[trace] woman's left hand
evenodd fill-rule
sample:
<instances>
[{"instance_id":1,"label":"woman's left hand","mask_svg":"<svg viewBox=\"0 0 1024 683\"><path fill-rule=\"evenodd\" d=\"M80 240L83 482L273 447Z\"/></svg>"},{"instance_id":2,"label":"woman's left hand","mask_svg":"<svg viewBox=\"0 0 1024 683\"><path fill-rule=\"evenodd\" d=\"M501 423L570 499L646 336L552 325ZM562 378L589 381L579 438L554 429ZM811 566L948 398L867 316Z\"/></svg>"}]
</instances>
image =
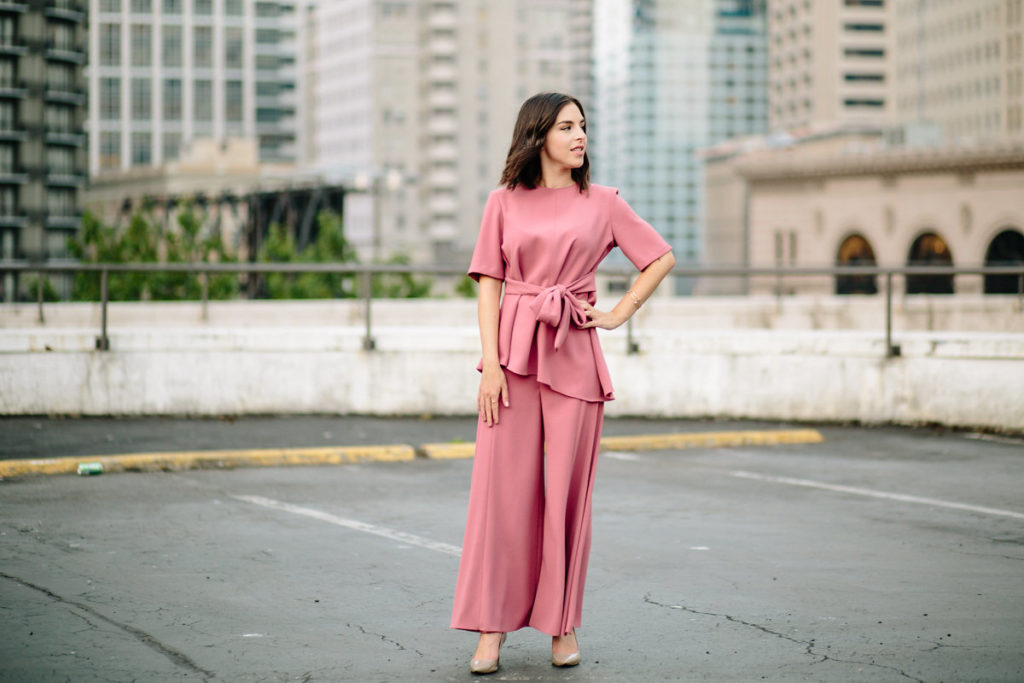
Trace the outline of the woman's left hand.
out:
<instances>
[{"instance_id":1,"label":"woman's left hand","mask_svg":"<svg viewBox=\"0 0 1024 683\"><path fill-rule=\"evenodd\" d=\"M626 320L621 319L613 312L600 311L588 302L581 299L577 299L583 308L588 319L588 321L578 327L583 329L596 327L604 329L611 330L616 328L623 324Z\"/></svg>"}]
</instances>

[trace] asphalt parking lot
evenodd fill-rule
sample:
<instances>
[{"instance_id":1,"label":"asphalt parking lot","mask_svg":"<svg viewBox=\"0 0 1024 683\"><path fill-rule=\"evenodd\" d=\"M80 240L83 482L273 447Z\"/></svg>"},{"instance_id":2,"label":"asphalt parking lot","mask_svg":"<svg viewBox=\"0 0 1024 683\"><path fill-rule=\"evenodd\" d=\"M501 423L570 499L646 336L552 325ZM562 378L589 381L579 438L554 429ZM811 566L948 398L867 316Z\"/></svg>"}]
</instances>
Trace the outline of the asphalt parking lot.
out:
<instances>
[{"instance_id":1,"label":"asphalt parking lot","mask_svg":"<svg viewBox=\"0 0 1024 683\"><path fill-rule=\"evenodd\" d=\"M1022 681L1024 671L1024 440L927 430L822 427L823 444L602 453L595 495L594 540L580 638L584 663L570 671L551 668L547 637L527 630L509 635L495 680L540 681ZM465 681L475 636L447 629L468 491L471 460L417 460L413 462L164 473L23 477L0 482L0 681L76 681ZM165 423L168 435L128 437L138 422L64 424L111 437L68 439L67 453L83 454L177 447L176 437L198 448L240 444L202 433L216 424ZM472 431L472 421L385 420L365 425L365 440L424 442ZM5 457L26 457L55 423L42 419L33 447L8 435L24 433L24 423L0 421ZM719 429L721 425L623 422L608 431ZM250 438L287 440L287 429L270 419L245 424ZM309 438L324 438L320 423L299 422Z\"/></svg>"}]
</instances>

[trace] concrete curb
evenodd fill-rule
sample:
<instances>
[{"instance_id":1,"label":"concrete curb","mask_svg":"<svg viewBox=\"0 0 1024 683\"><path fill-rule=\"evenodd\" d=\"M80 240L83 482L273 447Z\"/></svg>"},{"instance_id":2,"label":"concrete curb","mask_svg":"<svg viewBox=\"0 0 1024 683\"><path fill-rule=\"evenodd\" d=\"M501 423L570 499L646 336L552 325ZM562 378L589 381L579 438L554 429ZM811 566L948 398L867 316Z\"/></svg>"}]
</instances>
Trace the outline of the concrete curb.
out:
<instances>
[{"instance_id":1,"label":"concrete curb","mask_svg":"<svg viewBox=\"0 0 1024 683\"><path fill-rule=\"evenodd\" d=\"M217 451L153 453L100 456L88 456L0 461L0 478L33 474L62 474L75 473L79 464L96 462L102 464L103 472L132 472L177 471L191 469L204 469L306 465L333 465L375 461L410 461L416 458L415 450L406 444L385 446L365 446L276 449L224 450Z\"/></svg>"},{"instance_id":2,"label":"concrete curb","mask_svg":"<svg viewBox=\"0 0 1024 683\"><path fill-rule=\"evenodd\" d=\"M363 462L411 461L418 457L433 459L460 459L473 457L475 444L471 442L457 443L427 443L415 448L410 445L363 446L275 449L222 450L214 451L149 453L102 456L83 456L43 459L29 459L0 461L0 478L30 475L65 474L75 473L80 463L101 463L103 473L130 472L176 471L192 469L227 469L239 467L263 467L309 465L336 465ZM824 438L816 429L791 430L704 432L605 437L601 441L602 450L631 451L667 450L755 445L768 445L824 442Z\"/></svg>"}]
</instances>

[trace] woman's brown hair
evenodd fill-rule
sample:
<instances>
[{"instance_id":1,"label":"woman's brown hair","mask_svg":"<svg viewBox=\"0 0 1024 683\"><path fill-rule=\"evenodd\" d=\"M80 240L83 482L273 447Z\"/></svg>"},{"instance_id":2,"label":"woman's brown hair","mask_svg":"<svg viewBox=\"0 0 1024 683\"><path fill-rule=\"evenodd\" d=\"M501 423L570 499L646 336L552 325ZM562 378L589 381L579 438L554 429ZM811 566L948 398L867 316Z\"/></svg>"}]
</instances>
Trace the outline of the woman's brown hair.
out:
<instances>
[{"instance_id":1,"label":"woman's brown hair","mask_svg":"<svg viewBox=\"0 0 1024 683\"><path fill-rule=\"evenodd\" d=\"M515 126L513 136L500 182L512 191L519 184L531 190L536 187L541 178L540 154L548 132L555 125L558 114L566 104L575 104L583 115L584 131L586 119L582 104L574 97L560 93L540 93L529 98L521 106ZM571 176L581 192L587 191L589 184L589 158L585 151L583 165L571 170Z\"/></svg>"}]
</instances>

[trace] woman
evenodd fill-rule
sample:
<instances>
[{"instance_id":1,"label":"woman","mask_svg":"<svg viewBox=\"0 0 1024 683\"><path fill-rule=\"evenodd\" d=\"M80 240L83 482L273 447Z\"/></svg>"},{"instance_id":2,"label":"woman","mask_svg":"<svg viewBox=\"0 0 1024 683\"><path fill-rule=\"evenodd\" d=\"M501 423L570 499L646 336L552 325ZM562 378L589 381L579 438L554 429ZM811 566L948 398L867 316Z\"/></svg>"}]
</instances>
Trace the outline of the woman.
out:
<instances>
[{"instance_id":1,"label":"woman","mask_svg":"<svg viewBox=\"0 0 1024 683\"><path fill-rule=\"evenodd\" d=\"M580 626L591 531L591 497L605 401L613 399L610 379L594 328L615 329L631 317L675 264L669 245L610 188L590 184L585 120L581 103L569 95L543 92L528 99L520 109L499 189L489 195L468 274L479 282L478 312L482 349L478 431L465 536L451 627L481 632L470 670L477 674L497 671L500 647L506 632L530 626L552 636L552 664L571 667L581 661L574 629ZM595 269L615 245L642 271L634 284L610 312L595 309Z\"/></svg>"}]
</instances>

